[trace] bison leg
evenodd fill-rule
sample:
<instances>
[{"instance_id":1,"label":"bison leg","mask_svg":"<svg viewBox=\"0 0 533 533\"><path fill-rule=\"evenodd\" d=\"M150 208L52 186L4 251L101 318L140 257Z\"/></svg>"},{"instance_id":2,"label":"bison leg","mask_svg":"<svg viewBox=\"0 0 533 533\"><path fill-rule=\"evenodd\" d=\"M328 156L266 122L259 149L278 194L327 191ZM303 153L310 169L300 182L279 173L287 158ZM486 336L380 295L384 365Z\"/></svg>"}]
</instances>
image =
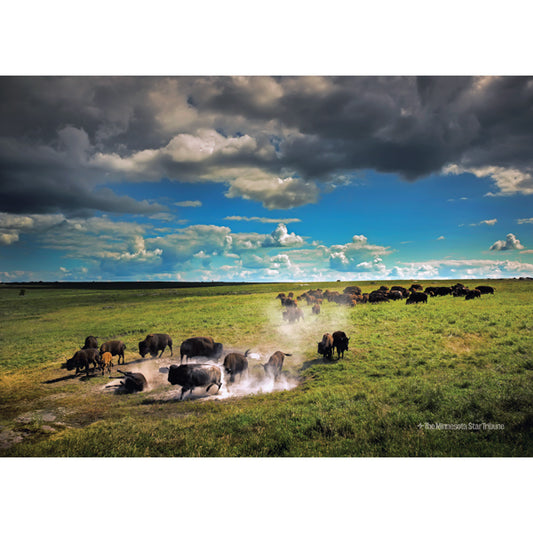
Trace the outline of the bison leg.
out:
<instances>
[{"instance_id":1,"label":"bison leg","mask_svg":"<svg viewBox=\"0 0 533 533\"><path fill-rule=\"evenodd\" d=\"M210 388L214 385L216 385L218 386L217 395L220 390L222 383L220 382L213 382L207 387L206 392L208 392Z\"/></svg>"}]
</instances>

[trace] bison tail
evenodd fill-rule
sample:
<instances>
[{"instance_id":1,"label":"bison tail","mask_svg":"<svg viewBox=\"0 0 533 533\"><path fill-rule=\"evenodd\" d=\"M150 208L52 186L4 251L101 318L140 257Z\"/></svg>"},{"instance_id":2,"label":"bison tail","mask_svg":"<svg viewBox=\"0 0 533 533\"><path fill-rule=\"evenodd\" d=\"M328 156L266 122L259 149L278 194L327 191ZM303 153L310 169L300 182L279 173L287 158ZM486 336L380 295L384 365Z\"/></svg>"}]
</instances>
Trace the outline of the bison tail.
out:
<instances>
[{"instance_id":1,"label":"bison tail","mask_svg":"<svg viewBox=\"0 0 533 533\"><path fill-rule=\"evenodd\" d=\"M290 353L286 353L283 355L288 356L292 356L292 354Z\"/></svg>"},{"instance_id":2,"label":"bison tail","mask_svg":"<svg viewBox=\"0 0 533 533\"><path fill-rule=\"evenodd\" d=\"M249 353L251 350L252 349L247 349L244 354L244 357L247 357Z\"/></svg>"}]
</instances>

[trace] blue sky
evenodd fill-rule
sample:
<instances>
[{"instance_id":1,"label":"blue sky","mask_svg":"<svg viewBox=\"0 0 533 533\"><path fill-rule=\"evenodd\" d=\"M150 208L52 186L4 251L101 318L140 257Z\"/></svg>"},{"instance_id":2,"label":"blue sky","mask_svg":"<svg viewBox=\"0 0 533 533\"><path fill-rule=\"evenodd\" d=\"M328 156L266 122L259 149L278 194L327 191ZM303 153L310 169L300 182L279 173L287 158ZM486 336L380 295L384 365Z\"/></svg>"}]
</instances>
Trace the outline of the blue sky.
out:
<instances>
[{"instance_id":1,"label":"blue sky","mask_svg":"<svg viewBox=\"0 0 533 533\"><path fill-rule=\"evenodd\" d=\"M533 276L533 216L532 203L533 81L525 77L212 77L30 77L0 77L0 281L123 280L321 281L326 280L485 278Z\"/></svg>"}]
</instances>

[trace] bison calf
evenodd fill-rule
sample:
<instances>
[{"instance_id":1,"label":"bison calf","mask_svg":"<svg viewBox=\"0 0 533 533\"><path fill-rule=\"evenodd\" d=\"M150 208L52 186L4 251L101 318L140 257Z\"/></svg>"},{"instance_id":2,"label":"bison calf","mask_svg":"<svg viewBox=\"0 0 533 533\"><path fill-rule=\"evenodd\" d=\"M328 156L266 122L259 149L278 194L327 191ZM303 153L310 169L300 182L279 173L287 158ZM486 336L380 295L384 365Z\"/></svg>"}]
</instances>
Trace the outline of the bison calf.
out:
<instances>
[{"instance_id":1,"label":"bison calf","mask_svg":"<svg viewBox=\"0 0 533 533\"><path fill-rule=\"evenodd\" d=\"M111 374L111 368L114 366L112 360L112 354L109 352L105 352L101 355L99 363L100 368L102 371L102 375L104 374L106 369L107 369L109 374Z\"/></svg>"}]
</instances>

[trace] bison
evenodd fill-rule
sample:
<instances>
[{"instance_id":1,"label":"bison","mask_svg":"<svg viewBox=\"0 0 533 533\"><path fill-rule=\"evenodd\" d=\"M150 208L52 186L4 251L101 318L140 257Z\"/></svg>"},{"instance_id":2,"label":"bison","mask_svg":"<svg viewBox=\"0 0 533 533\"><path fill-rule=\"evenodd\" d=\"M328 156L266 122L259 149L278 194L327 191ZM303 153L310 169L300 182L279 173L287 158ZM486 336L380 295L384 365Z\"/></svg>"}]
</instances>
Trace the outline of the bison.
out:
<instances>
[{"instance_id":1,"label":"bison","mask_svg":"<svg viewBox=\"0 0 533 533\"><path fill-rule=\"evenodd\" d=\"M250 350L247 350L244 354L233 352L226 355L224 359L223 366L225 370L230 376L230 382L233 383L235 379L236 375L241 375L248 371L248 363L247 356Z\"/></svg>"},{"instance_id":2,"label":"bison","mask_svg":"<svg viewBox=\"0 0 533 533\"><path fill-rule=\"evenodd\" d=\"M343 357L344 353L348 348L349 339L343 331L336 331L332 334L333 342L333 350L337 349L338 358Z\"/></svg>"},{"instance_id":3,"label":"bison","mask_svg":"<svg viewBox=\"0 0 533 533\"><path fill-rule=\"evenodd\" d=\"M427 301L428 297L426 293L413 291L407 299L405 304L416 304L422 302L427 304Z\"/></svg>"},{"instance_id":4,"label":"bison","mask_svg":"<svg viewBox=\"0 0 533 533\"><path fill-rule=\"evenodd\" d=\"M98 342L96 337L92 336L88 336L85 340L84 347L83 345L82 349L87 349L91 348L98 349Z\"/></svg>"},{"instance_id":5,"label":"bison","mask_svg":"<svg viewBox=\"0 0 533 533\"><path fill-rule=\"evenodd\" d=\"M288 307L287 310L282 313L282 318L290 323L296 322L300 320L300 319L304 320L304 315L302 310L300 308L296 307Z\"/></svg>"},{"instance_id":6,"label":"bison","mask_svg":"<svg viewBox=\"0 0 533 533\"><path fill-rule=\"evenodd\" d=\"M109 374L111 374L111 368L114 366L112 360L112 354L109 352L105 352L100 356L99 366L102 371L102 375L104 374L106 369L107 369Z\"/></svg>"},{"instance_id":7,"label":"bison","mask_svg":"<svg viewBox=\"0 0 533 533\"><path fill-rule=\"evenodd\" d=\"M191 391L196 387L203 387L207 386L206 393L214 385L218 386L218 392L222 384L221 377L222 379L221 369L214 365L192 364L187 364L183 365L171 365L169 369L168 380L172 385L180 385L182 388L180 397L180 401L187 391Z\"/></svg>"},{"instance_id":8,"label":"bison","mask_svg":"<svg viewBox=\"0 0 533 533\"><path fill-rule=\"evenodd\" d=\"M76 352L72 358L67 360L64 367L68 370L76 369L76 373L77 375L81 368L85 368L86 373L87 377L89 373L89 366L93 363L93 372L100 363L100 355L97 349L91 348L87 349L81 349Z\"/></svg>"},{"instance_id":9,"label":"bison","mask_svg":"<svg viewBox=\"0 0 533 533\"><path fill-rule=\"evenodd\" d=\"M163 334L159 333L159 334L148 334L144 340L139 342L139 352L143 359L148 352L153 357L158 355L159 350L162 350L158 357L161 357L167 346L170 348L170 356L173 356L172 341L171 337L167 334Z\"/></svg>"},{"instance_id":10,"label":"bison","mask_svg":"<svg viewBox=\"0 0 533 533\"><path fill-rule=\"evenodd\" d=\"M477 289L473 289L475 290L468 290L465 296L465 300L468 300L480 297L481 296L481 292Z\"/></svg>"},{"instance_id":11,"label":"bison","mask_svg":"<svg viewBox=\"0 0 533 533\"><path fill-rule=\"evenodd\" d=\"M379 290L370 293L369 296L368 301L371 303L389 302L389 299L385 293Z\"/></svg>"},{"instance_id":12,"label":"bison","mask_svg":"<svg viewBox=\"0 0 533 533\"><path fill-rule=\"evenodd\" d=\"M357 286L347 286L343 291L343 293L348 294L352 294L361 295L361 289Z\"/></svg>"},{"instance_id":13,"label":"bison","mask_svg":"<svg viewBox=\"0 0 533 533\"><path fill-rule=\"evenodd\" d=\"M126 347L124 342L120 340L112 340L103 343L100 348L100 355L106 352L110 352L113 356L118 355L118 364L121 364L121 359L123 365L125 360L124 357L124 351Z\"/></svg>"},{"instance_id":14,"label":"bison","mask_svg":"<svg viewBox=\"0 0 533 533\"><path fill-rule=\"evenodd\" d=\"M494 288L490 286L481 286L483 285L475 287L475 290L479 290L480 292L480 294L494 294Z\"/></svg>"},{"instance_id":15,"label":"bison","mask_svg":"<svg viewBox=\"0 0 533 533\"><path fill-rule=\"evenodd\" d=\"M317 353L327 358L331 358L333 351L333 337L329 333L323 334L322 340L318 344Z\"/></svg>"},{"instance_id":16,"label":"bison","mask_svg":"<svg viewBox=\"0 0 533 533\"><path fill-rule=\"evenodd\" d=\"M320 305L317 303L318 304L314 304L312 308L312 313L317 315L320 314Z\"/></svg>"},{"instance_id":17,"label":"bison","mask_svg":"<svg viewBox=\"0 0 533 533\"><path fill-rule=\"evenodd\" d=\"M266 376L274 379L275 381L281 374L282 368L285 356L290 356L293 354L285 353L277 351L271 355L267 363L263 365L265 372Z\"/></svg>"},{"instance_id":18,"label":"bison","mask_svg":"<svg viewBox=\"0 0 533 533\"><path fill-rule=\"evenodd\" d=\"M223 352L223 344L214 342L213 338L209 337L194 337L183 341L180 347L180 364L183 363L183 358L187 362L187 358L198 357L202 357L216 361L219 359Z\"/></svg>"},{"instance_id":19,"label":"bison","mask_svg":"<svg viewBox=\"0 0 533 533\"><path fill-rule=\"evenodd\" d=\"M118 372L122 373L125 377L124 381L121 382L121 386L124 388L126 393L141 392L148 386L145 376L141 373L125 372L118 369Z\"/></svg>"}]
</instances>

